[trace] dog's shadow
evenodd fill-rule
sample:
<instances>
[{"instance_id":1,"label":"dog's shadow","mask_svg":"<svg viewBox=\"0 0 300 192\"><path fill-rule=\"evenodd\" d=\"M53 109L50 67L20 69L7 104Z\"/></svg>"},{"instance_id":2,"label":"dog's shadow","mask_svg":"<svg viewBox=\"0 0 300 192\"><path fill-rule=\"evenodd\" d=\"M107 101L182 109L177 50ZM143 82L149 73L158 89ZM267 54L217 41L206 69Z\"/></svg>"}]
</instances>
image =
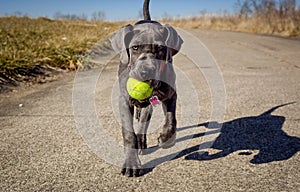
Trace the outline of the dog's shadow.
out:
<instances>
[{"instance_id":1,"label":"dog's shadow","mask_svg":"<svg viewBox=\"0 0 300 192\"><path fill-rule=\"evenodd\" d=\"M210 148L219 150L220 151L214 154L210 154L207 152L203 153L199 153L199 148L206 144L204 143L185 149L179 153L172 159L177 159L183 157L187 160L197 160L202 161L207 160L211 160L224 157L234 152L244 150L238 154L241 155L250 155L252 154L251 150L257 150L258 152L250 161L250 163L255 164L269 163L269 162L286 160L290 158L300 150L300 138L290 136L281 129L285 121L285 117L270 114L277 109L289 104L286 104L274 107L258 116L253 116L240 118L220 124L221 130L211 130L212 133L221 132L213 143ZM168 159L168 157L166 156L155 159L151 162L149 162L144 166L148 166L151 164L156 166L162 163L164 159ZM203 136L210 133L211 132L194 134L193 137L187 136L177 139L178 142L192 138ZM186 127L178 128L178 131L195 127L204 126L209 129L210 123L204 123L202 124L194 125ZM145 174L153 170L152 168L146 170ZM167 155L172 157L173 154Z\"/></svg>"}]
</instances>

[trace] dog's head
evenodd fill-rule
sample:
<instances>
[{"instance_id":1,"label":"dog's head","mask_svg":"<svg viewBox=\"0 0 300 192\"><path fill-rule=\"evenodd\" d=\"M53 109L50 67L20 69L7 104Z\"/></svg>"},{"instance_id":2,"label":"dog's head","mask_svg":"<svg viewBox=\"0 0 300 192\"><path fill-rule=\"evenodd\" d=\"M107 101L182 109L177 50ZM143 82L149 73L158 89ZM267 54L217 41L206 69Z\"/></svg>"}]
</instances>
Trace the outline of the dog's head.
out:
<instances>
[{"instance_id":1,"label":"dog's head","mask_svg":"<svg viewBox=\"0 0 300 192\"><path fill-rule=\"evenodd\" d=\"M162 70L163 65L167 62L171 62L172 58L180 49L183 42L182 40L175 30L169 25L162 25L157 22L153 21L141 21L132 26L133 25L128 25L122 28L118 31L113 34L110 39L113 49L117 52L121 53L120 57L120 61L122 65L127 65L129 69L129 76L142 81L156 80L160 78L159 76Z\"/></svg>"}]
</instances>

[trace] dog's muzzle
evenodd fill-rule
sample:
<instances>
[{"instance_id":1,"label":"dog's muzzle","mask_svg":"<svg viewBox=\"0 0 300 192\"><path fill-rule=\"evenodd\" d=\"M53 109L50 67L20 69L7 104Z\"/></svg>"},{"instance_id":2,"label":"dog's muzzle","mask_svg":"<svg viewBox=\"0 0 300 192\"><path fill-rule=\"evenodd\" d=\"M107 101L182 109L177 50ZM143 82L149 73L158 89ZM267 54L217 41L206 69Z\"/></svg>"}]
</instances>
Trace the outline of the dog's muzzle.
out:
<instances>
[{"instance_id":1,"label":"dog's muzzle","mask_svg":"<svg viewBox=\"0 0 300 192\"><path fill-rule=\"evenodd\" d=\"M145 81L151 85L151 88L152 86L155 90L156 89L160 86L160 81L158 80L153 79L151 80Z\"/></svg>"}]
</instances>

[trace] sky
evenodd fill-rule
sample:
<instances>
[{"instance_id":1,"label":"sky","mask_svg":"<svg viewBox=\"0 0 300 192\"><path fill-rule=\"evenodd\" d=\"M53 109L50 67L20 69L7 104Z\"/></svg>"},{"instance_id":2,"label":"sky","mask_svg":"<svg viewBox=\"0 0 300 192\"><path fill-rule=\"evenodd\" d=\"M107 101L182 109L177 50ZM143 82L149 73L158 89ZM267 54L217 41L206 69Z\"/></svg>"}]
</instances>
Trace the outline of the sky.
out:
<instances>
[{"instance_id":1,"label":"sky","mask_svg":"<svg viewBox=\"0 0 300 192\"><path fill-rule=\"evenodd\" d=\"M26 14L31 17L47 17L52 18L55 13L59 12L63 14L74 14L79 15L84 13L86 15L90 18L93 12L101 11L105 13L105 20L112 21L119 21L141 19L139 17L139 13L142 8L144 0L0 0L0 16L10 15L18 12L23 14ZM166 15L174 17L182 16L181 17L195 16L200 14L200 11L205 10L208 12L216 13L220 13L225 10L231 12L235 12L235 4L238 0L150 0L150 12L152 19L160 19ZM297 0L299 6L300 0Z\"/></svg>"},{"instance_id":2,"label":"sky","mask_svg":"<svg viewBox=\"0 0 300 192\"><path fill-rule=\"evenodd\" d=\"M100 11L105 12L105 20L112 21L131 20L138 19L139 12L142 8L144 0L0 0L0 16L10 15L18 12L24 14L26 14L31 17L53 17L55 13L59 12L63 14L81 14L83 13L89 17L91 16L93 12ZM233 11L236 0L150 0L150 14L153 19L159 19L167 15L174 17L183 16L185 17L199 15L201 10L206 10L209 12L219 12L223 10Z\"/></svg>"}]
</instances>

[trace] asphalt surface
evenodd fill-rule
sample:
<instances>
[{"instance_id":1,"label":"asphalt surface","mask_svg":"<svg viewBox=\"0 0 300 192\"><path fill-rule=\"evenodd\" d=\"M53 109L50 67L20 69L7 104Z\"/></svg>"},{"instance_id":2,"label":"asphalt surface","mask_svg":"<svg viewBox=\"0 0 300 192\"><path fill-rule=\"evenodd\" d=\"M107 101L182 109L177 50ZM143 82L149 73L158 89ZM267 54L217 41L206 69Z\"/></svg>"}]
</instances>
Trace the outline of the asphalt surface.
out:
<instances>
[{"instance_id":1,"label":"asphalt surface","mask_svg":"<svg viewBox=\"0 0 300 192\"><path fill-rule=\"evenodd\" d=\"M13 92L0 95L1 168L0 187L1 191L300 191L300 75L300 40L294 39L229 32L198 30L188 30L190 37L186 36L184 52L176 56L174 61L176 66L179 97L178 112L178 127L177 144L169 150L159 149L156 145L162 119L160 109L155 110L154 121L150 123L149 145L153 150L141 157L143 163L151 168L143 176L136 178L121 177L119 165L123 156L121 131L116 110L117 57L106 65L103 70L97 69L76 74L69 73L50 83L16 88ZM190 47L196 36L201 44L206 46L216 61L215 65L206 54L200 65L187 54L198 48ZM95 119L99 126L91 124Z\"/></svg>"}]
</instances>

